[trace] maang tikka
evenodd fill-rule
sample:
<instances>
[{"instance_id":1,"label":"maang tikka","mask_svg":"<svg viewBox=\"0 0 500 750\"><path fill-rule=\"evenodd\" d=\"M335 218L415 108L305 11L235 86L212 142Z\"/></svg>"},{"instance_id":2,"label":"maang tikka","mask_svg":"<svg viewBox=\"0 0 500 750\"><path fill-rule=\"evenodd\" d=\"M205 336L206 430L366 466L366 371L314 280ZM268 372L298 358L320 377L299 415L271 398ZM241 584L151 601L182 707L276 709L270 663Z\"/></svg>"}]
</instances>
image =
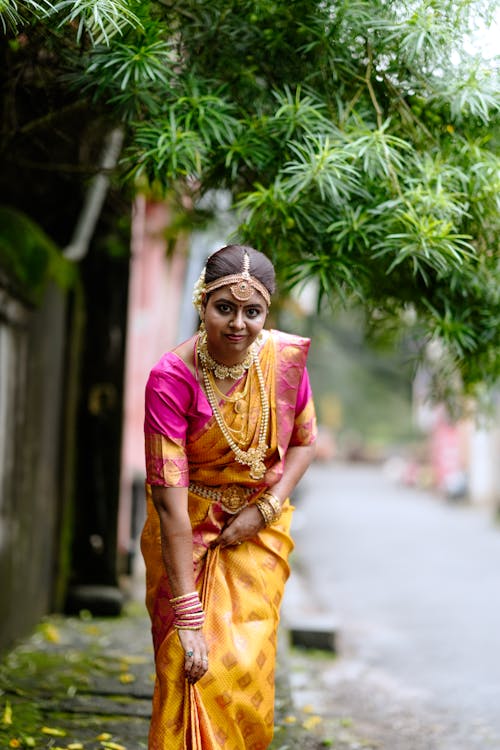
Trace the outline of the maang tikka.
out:
<instances>
[{"instance_id":1,"label":"maang tikka","mask_svg":"<svg viewBox=\"0 0 500 750\"><path fill-rule=\"evenodd\" d=\"M200 313L204 295L224 286L229 286L231 293L235 299L241 302L245 302L249 300L254 291L258 291L262 296L269 307L271 303L271 299L269 291L261 281L250 274L250 258L247 252L244 252L242 268L240 273L226 275L219 278L206 284L205 279L206 266L204 267L194 287L193 294L193 303Z\"/></svg>"}]
</instances>

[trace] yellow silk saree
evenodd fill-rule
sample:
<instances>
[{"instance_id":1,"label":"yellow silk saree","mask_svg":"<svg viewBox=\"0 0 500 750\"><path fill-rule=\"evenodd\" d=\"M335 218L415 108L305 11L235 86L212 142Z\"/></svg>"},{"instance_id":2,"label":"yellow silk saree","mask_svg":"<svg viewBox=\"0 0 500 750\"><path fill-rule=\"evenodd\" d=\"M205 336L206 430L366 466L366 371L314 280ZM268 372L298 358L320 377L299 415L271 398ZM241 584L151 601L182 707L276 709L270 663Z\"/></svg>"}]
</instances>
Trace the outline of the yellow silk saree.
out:
<instances>
[{"instance_id":1,"label":"yellow silk saree","mask_svg":"<svg viewBox=\"0 0 500 750\"><path fill-rule=\"evenodd\" d=\"M148 750L266 750L272 740L274 721L274 679L279 609L289 571L288 558L293 546L290 531L292 509L288 501L278 522L262 530L256 537L232 548L209 547L231 515L255 500L280 477L287 448L291 445L307 445L315 440L315 413L305 366L309 340L271 330L258 353L271 407L265 477L261 480L250 479L248 467L237 463L212 415L205 396L194 376L174 353L167 354L153 370L146 391L147 518L140 543L146 565L146 602L151 618L155 655L156 677ZM209 648L209 671L193 686L184 679L184 654L173 623L168 580L162 564L159 520L151 498L151 484L188 487L188 505L193 534L193 563L196 583L206 613L204 632ZM237 383L220 405L226 422L245 449L257 444L261 414L258 382L252 367L243 383Z\"/></svg>"}]
</instances>

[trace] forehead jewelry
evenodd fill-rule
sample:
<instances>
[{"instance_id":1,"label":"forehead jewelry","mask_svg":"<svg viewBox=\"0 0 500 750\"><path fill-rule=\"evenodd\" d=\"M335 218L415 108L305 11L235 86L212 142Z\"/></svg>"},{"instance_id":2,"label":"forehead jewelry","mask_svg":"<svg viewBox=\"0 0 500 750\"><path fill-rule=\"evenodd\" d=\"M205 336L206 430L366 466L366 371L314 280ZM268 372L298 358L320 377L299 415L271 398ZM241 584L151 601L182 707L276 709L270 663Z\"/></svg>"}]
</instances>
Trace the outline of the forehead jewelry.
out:
<instances>
[{"instance_id":1,"label":"forehead jewelry","mask_svg":"<svg viewBox=\"0 0 500 750\"><path fill-rule=\"evenodd\" d=\"M244 252L242 268L240 273L223 276L207 284L205 282L205 267L202 271L198 280L195 285L193 293L193 302L198 311L202 308L203 295L215 290L224 286L229 286L232 296L237 300L241 302L245 302L249 300L254 291L258 291L262 296L269 307L271 303L270 292L261 281L250 274L250 259L248 253Z\"/></svg>"}]
</instances>

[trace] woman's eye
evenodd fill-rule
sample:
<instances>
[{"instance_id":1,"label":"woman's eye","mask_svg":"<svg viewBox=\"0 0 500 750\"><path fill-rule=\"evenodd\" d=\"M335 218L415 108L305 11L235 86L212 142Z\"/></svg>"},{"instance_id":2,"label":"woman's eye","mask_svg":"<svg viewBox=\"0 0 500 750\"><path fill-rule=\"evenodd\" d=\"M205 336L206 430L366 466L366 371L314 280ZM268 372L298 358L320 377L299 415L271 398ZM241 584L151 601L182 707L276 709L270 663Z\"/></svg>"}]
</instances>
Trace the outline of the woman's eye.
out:
<instances>
[{"instance_id":1,"label":"woman's eye","mask_svg":"<svg viewBox=\"0 0 500 750\"><path fill-rule=\"evenodd\" d=\"M222 313L227 313L231 310L230 309L229 305L224 304L220 304L218 307L218 310Z\"/></svg>"},{"instance_id":2,"label":"woman's eye","mask_svg":"<svg viewBox=\"0 0 500 750\"><path fill-rule=\"evenodd\" d=\"M255 308L249 308L251 309L247 310L247 315L252 318L254 318L258 316L260 312L260 310Z\"/></svg>"}]
</instances>

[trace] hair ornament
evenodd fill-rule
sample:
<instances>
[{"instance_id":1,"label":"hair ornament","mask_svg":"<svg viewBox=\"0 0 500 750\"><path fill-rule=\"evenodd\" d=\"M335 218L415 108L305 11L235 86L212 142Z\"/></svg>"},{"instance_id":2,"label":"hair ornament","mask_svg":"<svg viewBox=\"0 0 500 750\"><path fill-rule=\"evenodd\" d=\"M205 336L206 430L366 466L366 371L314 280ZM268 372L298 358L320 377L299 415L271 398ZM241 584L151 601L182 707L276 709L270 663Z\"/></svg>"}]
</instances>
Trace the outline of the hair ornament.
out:
<instances>
[{"instance_id":1,"label":"hair ornament","mask_svg":"<svg viewBox=\"0 0 500 750\"><path fill-rule=\"evenodd\" d=\"M194 286L193 290L192 301L194 306L197 310L199 314L201 311L203 299L205 292L205 279L206 265L202 270L199 277Z\"/></svg>"},{"instance_id":2,"label":"hair ornament","mask_svg":"<svg viewBox=\"0 0 500 750\"><path fill-rule=\"evenodd\" d=\"M229 286L232 294L235 299L242 302L246 302L252 295L254 291L258 291L262 296L269 307L271 303L271 299L269 291L261 281L250 274L249 270L250 266L250 259L248 253L245 252L243 259L242 269L240 273L223 276L203 286L203 292L208 293L224 286Z\"/></svg>"}]
</instances>

